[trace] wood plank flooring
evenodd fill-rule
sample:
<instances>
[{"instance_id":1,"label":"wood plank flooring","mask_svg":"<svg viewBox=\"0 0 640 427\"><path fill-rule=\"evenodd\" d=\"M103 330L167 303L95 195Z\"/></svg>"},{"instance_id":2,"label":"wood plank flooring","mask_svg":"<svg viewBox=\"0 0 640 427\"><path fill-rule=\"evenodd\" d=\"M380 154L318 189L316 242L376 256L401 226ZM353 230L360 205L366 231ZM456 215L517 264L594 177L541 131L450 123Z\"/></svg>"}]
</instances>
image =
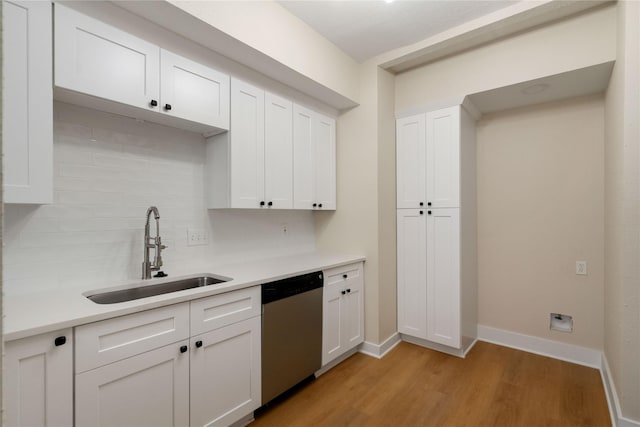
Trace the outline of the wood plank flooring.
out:
<instances>
[{"instance_id":1,"label":"wood plank flooring","mask_svg":"<svg viewBox=\"0 0 640 427\"><path fill-rule=\"evenodd\" d=\"M259 410L251 427L276 426L446 426L546 426L550 427L593 426L611 426L606 399L599 370L478 341L465 360L403 342L380 360L358 353L325 374Z\"/></svg>"}]
</instances>

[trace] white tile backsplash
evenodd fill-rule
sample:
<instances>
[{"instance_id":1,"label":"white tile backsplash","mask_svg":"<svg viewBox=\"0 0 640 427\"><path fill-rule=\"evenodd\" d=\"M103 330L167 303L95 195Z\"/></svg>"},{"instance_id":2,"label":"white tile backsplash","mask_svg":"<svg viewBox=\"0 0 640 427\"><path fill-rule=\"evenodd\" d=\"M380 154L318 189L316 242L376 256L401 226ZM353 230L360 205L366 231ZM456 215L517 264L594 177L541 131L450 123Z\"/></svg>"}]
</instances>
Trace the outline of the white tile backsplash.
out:
<instances>
[{"instance_id":1,"label":"white tile backsplash","mask_svg":"<svg viewBox=\"0 0 640 427\"><path fill-rule=\"evenodd\" d=\"M263 258L310 251L315 249L313 214L307 211L262 211L240 210L207 211L204 197L205 142L202 135L61 103L54 103L54 204L41 206L5 205L3 269L5 294L22 294L40 290L90 285L103 286L139 278L142 260L142 241L146 209L153 204L160 210L161 236L169 248L162 253L167 274L201 271L205 265ZM204 246L187 246L187 228L203 228L209 231L209 244Z\"/></svg>"}]
</instances>

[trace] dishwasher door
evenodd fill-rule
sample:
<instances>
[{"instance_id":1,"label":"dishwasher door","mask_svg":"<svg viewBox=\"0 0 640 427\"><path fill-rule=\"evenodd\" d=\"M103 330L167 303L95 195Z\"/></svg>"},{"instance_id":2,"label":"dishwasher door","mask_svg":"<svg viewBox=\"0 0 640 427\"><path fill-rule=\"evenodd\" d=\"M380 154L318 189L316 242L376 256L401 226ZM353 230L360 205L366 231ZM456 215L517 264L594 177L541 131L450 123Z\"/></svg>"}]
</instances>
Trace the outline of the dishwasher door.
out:
<instances>
[{"instance_id":1,"label":"dishwasher door","mask_svg":"<svg viewBox=\"0 0 640 427\"><path fill-rule=\"evenodd\" d=\"M321 367L322 345L322 287L286 297L263 305L262 326L262 404L266 403L311 375Z\"/></svg>"}]
</instances>

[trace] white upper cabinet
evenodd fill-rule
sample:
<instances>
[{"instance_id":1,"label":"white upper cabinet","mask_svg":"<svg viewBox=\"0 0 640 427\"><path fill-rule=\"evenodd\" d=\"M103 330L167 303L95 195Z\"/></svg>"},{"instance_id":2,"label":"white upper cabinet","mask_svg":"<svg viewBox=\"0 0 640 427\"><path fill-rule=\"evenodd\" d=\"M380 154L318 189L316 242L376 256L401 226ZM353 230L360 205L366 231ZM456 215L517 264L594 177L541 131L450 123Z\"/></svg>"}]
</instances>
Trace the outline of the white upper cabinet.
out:
<instances>
[{"instance_id":1,"label":"white upper cabinet","mask_svg":"<svg viewBox=\"0 0 640 427\"><path fill-rule=\"evenodd\" d=\"M426 206L426 163L425 116L424 114L397 120L396 128L397 160L397 208L417 208Z\"/></svg>"},{"instance_id":2,"label":"white upper cabinet","mask_svg":"<svg viewBox=\"0 0 640 427\"><path fill-rule=\"evenodd\" d=\"M298 105L294 105L293 114L293 129L294 209L311 209L336 210L336 169L335 120Z\"/></svg>"},{"instance_id":3,"label":"white upper cabinet","mask_svg":"<svg viewBox=\"0 0 640 427\"><path fill-rule=\"evenodd\" d=\"M293 156L292 133L292 102L272 94L266 92L265 97L265 146L264 150L265 162L265 199L270 207L281 209L291 209L293 205Z\"/></svg>"},{"instance_id":4,"label":"white upper cabinet","mask_svg":"<svg viewBox=\"0 0 640 427\"><path fill-rule=\"evenodd\" d=\"M177 117L213 126L222 129L229 129L229 76L163 49L161 53L161 108L167 114Z\"/></svg>"},{"instance_id":5,"label":"white upper cabinet","mask_svg":"<svg viewBox=\"0 0 640 427\"><path fill-rule=\"evenodd\" d=\"M461 106L454 106L425 114L426 116L426 183L427 205L431 207L460 207L460 130L461 126L460 115Z\"/></svg>"},{"instance_id":6,"label":"white upper cabinet","mask_svg":"<svg viewBox=\"0 0 640 427\"><path fill-rule=\"evenodd\" d=\"M208 67L175 54L112 26L56 3L55 8L55 58L54 81L56 89L56 98L94 108L208 134L218 133L229 128L229 77Z\"/></svg>"},{"instance_id":7,"label":"white upper cabinet","mask_svg":"<svg viewBox=\"0 0 640 427\"><path fill-rule=\"evenodd\" d=\"M264 131L265 127L264 114L264 91L233 78L232 82L231 107L231 123L232 131L223 137L230 138L230 158L231 162L230 173L230 194L231 204L227 207L242 208L257 208L264 204Z\"/></svg>"},{"instance_id":8,"label":"white upper cabinet","mask_svg":"<svg viewBox=\"0 0 640 427\"><path fill-rule=\"evenodd\" d=\"M3 202L8 203L29 203L38 204L51 203L53 199L53 166L52 97L51 4L47 2L19 1L3 1L2 23L3 27L3 127L3 177L4 187Z\"/></svg>"},{"instance_id":9,"label":"white upper cabinet","mask_svg":"<svg viewBox=\"0 0 640 427\"><path fill-rule=\"evenodd\" d=\"M90 17L77 12L71 9L56 3L55 11L55 86L137 107L159 111L159 105L152 106L150 101L160 102L160 51L159 47Z\"/></svg>"}]
</instances>

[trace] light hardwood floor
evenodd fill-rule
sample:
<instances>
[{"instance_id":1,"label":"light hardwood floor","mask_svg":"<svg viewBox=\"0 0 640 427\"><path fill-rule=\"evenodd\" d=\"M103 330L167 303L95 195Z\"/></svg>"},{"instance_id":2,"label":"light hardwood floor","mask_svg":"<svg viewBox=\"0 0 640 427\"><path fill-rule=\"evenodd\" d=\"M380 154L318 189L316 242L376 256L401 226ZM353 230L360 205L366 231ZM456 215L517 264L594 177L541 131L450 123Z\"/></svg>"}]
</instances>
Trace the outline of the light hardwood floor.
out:
<instances>
[{"instance_id":1,"label":"light hardwood floor","mask_svg":"<svg viewBox=\"0 0 640 427\"><path fill-rule=\"evenodd\" d=\"M564 427L575 426L611 426L610 419L600 373L594 369L478 341L465 360L403 342L380 360L360 354L356 354L325 374L260 410L250 427L277 426L519 426L527 427L542 426Z\"/></svg>"}]
</instances>

